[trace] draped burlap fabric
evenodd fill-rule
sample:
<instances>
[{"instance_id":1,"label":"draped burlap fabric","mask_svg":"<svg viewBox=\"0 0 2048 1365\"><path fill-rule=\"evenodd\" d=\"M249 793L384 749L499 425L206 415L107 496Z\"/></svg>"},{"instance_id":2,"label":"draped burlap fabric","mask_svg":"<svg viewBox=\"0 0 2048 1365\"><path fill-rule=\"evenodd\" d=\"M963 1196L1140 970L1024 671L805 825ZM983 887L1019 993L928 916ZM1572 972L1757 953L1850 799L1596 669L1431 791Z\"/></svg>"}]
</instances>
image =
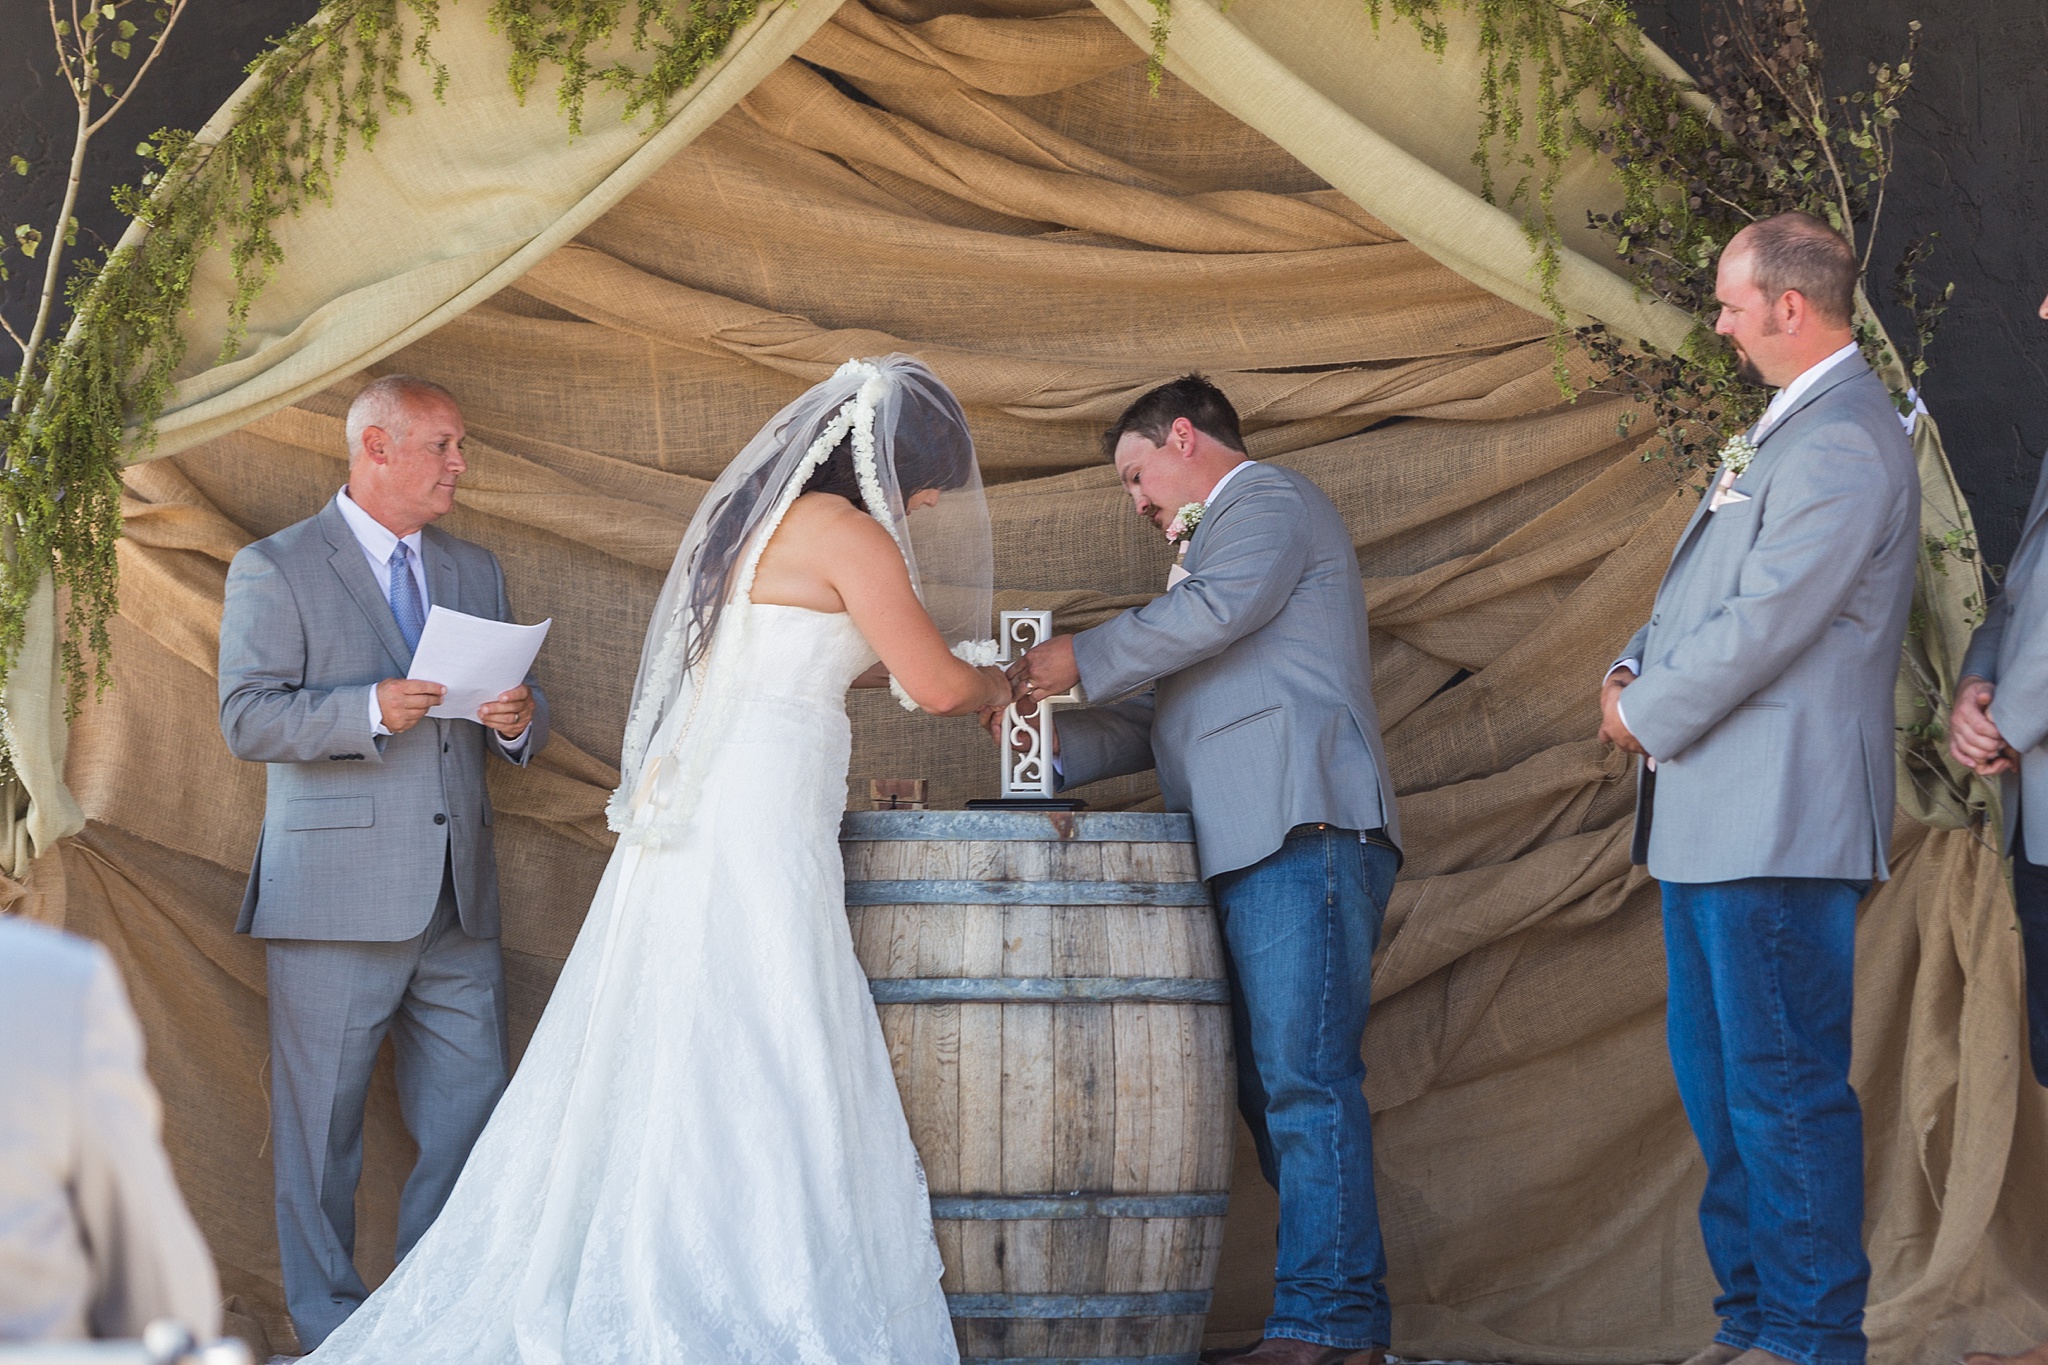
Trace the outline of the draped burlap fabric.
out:
<instances>
[{"instance_id":1,"label":"draped burlap fabric","mask_svg":"<svg viewBox=\"0 0 2048 1365\"><path fill-rule=\"evenodd\" d=\"M175 1161L246 1329L286 1345L270 1211L262 951L230 931L259 820L263 773L228 756L214 724L214 667L224 568L239 546L313 512L344 478L341 412L368 372L424 372L458 393L471 428L471 468L446 527L499 553L520 618L556 621L539 673L553 700L557 738L530 772L494 771L516 1048L530 1034L610 848L602 817L647 610L708 479L772 411L849 356L903 348L925 357L963 397L991 487L1002 605L1054 607L1062 629L1089 625L1162 589L1169 556L1098 458L1093 433L1139 391L1192 367L1214 375L1244 411L1253 453L1303 470L1335 498L1353 531L1373 610L1375 680L1410 851L1377 966L1368 1057L1399 1351L1466 1358L1617 1362L1682 1358L1710 1334L1712 1288L1693 1216L1702 1173L1665 1058L1656 888L1627 863L1630 770L1592 741L1598 673L1642 618L1692 496L1602 396L1560 402L1546 321L1457 273L1178 77L1147 95L1141 51L1107 17L1046 2L983 18L878 0L844 5L702 133L491 300L422 333L366 373L130 473L115 690L77 723L65 773L91 823L36 864L30 910L110 943L147 1027ZM1866 1108L1875 1354L1887 1365L2048 1336L2048 1108L2025 1069L2013 920L1995 854L1974 833L1900 821L1894 878L1862 912L1855 1077ZM941 806L992 790L992 754L972 724L903 714L886 695L857 695L851 800L871 777L927 777ZM1269 1293L1272 1197L1241 1162L1212 1336L1255 1332ZM388 1259L405 1140L387 1074L373 1096L361 1233L367 1260ZM1150 782L1132 778L1082 793L1102 807L1157 802Z\"/></svg>"}]
</instances>

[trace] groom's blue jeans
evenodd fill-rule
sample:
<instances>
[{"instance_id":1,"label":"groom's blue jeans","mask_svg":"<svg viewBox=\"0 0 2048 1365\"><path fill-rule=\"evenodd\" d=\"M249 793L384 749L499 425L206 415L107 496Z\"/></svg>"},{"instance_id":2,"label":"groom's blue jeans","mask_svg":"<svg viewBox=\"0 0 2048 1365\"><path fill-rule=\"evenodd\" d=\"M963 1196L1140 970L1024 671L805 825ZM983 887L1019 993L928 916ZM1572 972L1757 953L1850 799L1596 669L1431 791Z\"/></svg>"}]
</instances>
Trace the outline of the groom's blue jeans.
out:
<instances>
[{"instance_id":1,"label":"groom's blue jeans","mask_svg":"<svg viewBox=\"0 0 2048 1365\"><path fill-rule=\"evenodd\" d=\"M1257 863L1212 878L1231 980L1239 1105L1254 1139L1263 1173L1280 1195L1274 1306L1264 1334L1354 1350L1390 1341L1390 1308L1384 1286L1386 1268L1375 1198L1369 1111L1361 1089L1365 1072L1360 1050L1369 1006L1371 964L1399 859L1391 847L1361 843L1357 832L1314 824L1295 828L1279 850Z\"/></svg>"},{"instance_id":2,"label":"groom's blue jeans","mask_svg":"<svg viewBox=\"0 0 2048 1365\"><path fill-rule=\"evenodd\" d=\"M1709 884L1662 883L1669 989L1667 1016L1669 1047L1680 1096L1709 1168L1699 1216L1708 1256L1722 1290L1714 1305L1722 1324L1716 1340L1736 1348L1762 1348L1801 1365L1862 1365L1867 1349L1862 1323L1870 1267L1862 1247L1863 1149L1859 1103L1849 1083L1856 908L1866 883L1813 878L1756 878Z\"/></svg>"}]
</instances>

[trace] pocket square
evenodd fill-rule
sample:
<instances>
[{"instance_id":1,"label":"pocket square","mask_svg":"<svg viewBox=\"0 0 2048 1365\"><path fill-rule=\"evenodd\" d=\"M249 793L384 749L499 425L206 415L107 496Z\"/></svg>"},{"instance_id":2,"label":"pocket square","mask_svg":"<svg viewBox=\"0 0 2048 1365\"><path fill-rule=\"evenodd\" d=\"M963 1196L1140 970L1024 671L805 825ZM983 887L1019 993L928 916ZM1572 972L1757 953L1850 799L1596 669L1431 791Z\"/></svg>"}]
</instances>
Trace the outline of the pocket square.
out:
<instances>
[{"instance_id":1,"label":"pocket square","mask_svg":"<svg viewBox=\"0 0 2048 1365\"><path fill-rule=\"evenodd\" d=\"M1170 566L1167 587L1169 591L1181 581L1190 575L1180 563L1177 562Z\"/></svg>"},{"instance_id":2,"label":"pocket square","mask_svg":"<svg viewBox=\"0 0 2048 1365\"><path fill-rule=\"evenodd\" d=\"M1731 488L1717 488L1709 504L1709 512L1717 511L1727 505L1751 500L1751 495Z\"/></svg>"}]
</instances>

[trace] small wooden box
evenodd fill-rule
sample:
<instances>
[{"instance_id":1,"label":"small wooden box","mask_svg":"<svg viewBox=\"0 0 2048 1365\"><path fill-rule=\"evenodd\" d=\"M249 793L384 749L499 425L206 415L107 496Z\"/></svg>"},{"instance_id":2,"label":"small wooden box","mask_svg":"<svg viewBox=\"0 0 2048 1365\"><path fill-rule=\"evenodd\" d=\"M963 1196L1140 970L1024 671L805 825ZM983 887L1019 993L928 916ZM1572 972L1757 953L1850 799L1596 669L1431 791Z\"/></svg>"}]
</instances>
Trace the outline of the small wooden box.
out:
<instances>
[{"instance_id":1,"label":"small wooden box","mask_svg":"<svg viewBox=\"0 0 2048 1365\"><path fill-rule=\"evenodd\" d=\"M928 779L871 779L869 786L872 805L874 810L928 810Z\"/></svg>"}]
</instances>

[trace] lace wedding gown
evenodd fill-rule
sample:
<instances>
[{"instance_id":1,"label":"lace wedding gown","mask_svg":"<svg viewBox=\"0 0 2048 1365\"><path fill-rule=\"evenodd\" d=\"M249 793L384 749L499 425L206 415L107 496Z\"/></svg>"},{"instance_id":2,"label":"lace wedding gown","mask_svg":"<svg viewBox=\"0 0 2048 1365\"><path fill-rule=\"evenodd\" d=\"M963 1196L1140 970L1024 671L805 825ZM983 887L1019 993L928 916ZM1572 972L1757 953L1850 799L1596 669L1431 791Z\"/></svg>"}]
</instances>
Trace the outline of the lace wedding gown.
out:
<instances>
[{"instance_id":1,"label":"lace wedding gown","mask_svg":"<svg viewBox=\"0 0 2048 1365\"><path fill-rule=\"evenodd\" d=\"M866 979L851 948L837 838L850 751L845 688L875 658L848 616L745 601L727 607L707 666L729 703L657 737L652 749L672 763L669 797L694 801L678 839L653 845L621 840L529 1048L438 1220L384 1285L310 1358L317 1365L784 1363L907 1365L957 1361L921 1168L909 1137Z\"/></svg>"}]
</instances>

